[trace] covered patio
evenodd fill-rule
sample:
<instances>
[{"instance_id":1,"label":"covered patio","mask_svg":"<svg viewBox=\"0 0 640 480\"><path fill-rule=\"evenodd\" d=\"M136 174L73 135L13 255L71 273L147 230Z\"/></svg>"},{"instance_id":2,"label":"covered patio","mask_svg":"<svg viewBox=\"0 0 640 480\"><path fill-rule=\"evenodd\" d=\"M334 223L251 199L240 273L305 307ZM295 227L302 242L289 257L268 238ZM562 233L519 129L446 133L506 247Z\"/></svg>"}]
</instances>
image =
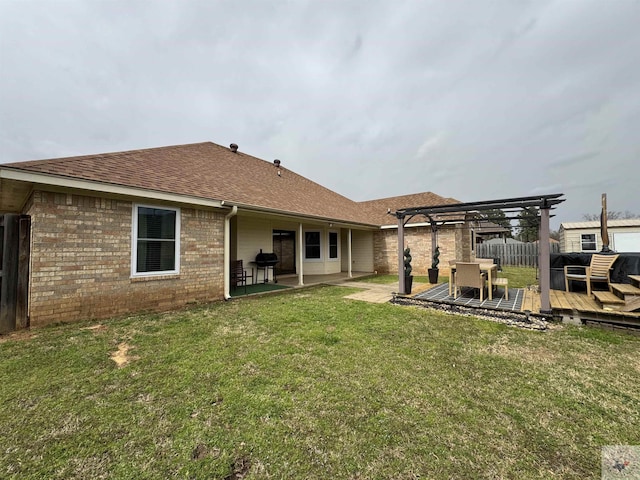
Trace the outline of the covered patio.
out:
<instances>
[{"instance_id":1,"label":"covered patio","mask_svg":"<svg viewBox=\"0 0 640 480\"><path fill-rule=\"evenodd\" d=\"M343 272L331 274L303 275L303 282L301 286L300 282L300 278L298 274L291 274L279 275L275 284L272 279L268 283L258 282L247 285L246 293L243 285L231 289L231 297L236 298L240 296L262 293L270 291L280 290L293 288L297 289L310 287L323 284L342 284L346 282L356 282L360 279L374 275L374 272ZM397 291L397 285L393 285L393 289Z\"/></svg>"}]
</instances>

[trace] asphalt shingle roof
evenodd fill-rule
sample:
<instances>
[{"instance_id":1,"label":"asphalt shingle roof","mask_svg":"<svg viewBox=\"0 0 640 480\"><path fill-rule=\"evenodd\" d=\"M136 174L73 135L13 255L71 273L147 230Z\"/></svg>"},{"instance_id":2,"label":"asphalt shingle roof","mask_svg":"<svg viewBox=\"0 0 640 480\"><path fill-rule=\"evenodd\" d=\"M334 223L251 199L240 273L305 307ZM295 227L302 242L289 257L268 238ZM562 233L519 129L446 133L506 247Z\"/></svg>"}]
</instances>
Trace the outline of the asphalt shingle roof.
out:
<instances>
[{"instance_id":1,"label":"asphalt shingle roof","mask_svg":"<svg viewBox=\"0 0 640 480\"><path fill-rule=\"evenodd\" d=\"M561 227L566 230L569 229L575 229L600 228L600 221L582 221L580 222L565 222L561 224ZM607 227L636 227L640 226L640 218L636 219L616 219L607 221Z\"/></svg>"},{"instance_id":2,"label":"asphalt shingle roof","mask_svg":"<svg viewBox=\"0 0 640 480\"><path fill-rule=\"evenodd\" d=\"M1 167L26 171L139 188L260 207L288 213L362 224L379 225L359 204L308 179L288 169L284 161L278 169L274 164L241 152L234 153L228 148L209 142L120 152L5 164Z\"/></svg>"},{"instance_id":3,"label":"asphalt shingle roof","mask_svg":"<svg viewBox=\"0 0 640 480\"><path fill-rule=\"evenodd\" d=\"M3 164L1 168L7 168L122 186L221 201L297 215L375 226L396 224L396 219L386 213L404 208L460 203L456 199L442 197L432 192L426 192L360 202L356 202L287 169L286 163L282 163L279 168L272 163L238 151L234 153L230 149L211 142L198 143L119 152ZM415 217L410 223L422 222L426 219Z\"/></svg>"},{"instance_id":4,"label":"asphalt shingle roof","mask_svg":"<svg viewBox=\"0 0 640 480\"><path fill-rule=\"evenodd\" d=\"M406 208L427 207L460 203L459 201L452 198L446 198L431 192L418 193L384 198L360 202L360 204L372 222L381 225L397 225L397 220L394 216L387 214L388 210L392 212ZM424 217L419 216L412 219L407 223L415 223L428 221Z\"/></svg>"}]
</instances>

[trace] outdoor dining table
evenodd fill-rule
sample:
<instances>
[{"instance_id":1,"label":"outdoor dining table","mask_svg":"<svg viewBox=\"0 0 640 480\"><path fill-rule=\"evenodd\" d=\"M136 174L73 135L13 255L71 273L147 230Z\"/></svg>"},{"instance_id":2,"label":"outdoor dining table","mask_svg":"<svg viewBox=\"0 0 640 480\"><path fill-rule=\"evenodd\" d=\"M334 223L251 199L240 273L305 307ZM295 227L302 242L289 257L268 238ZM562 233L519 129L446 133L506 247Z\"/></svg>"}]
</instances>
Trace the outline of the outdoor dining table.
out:
<instances>
[{"instance_id":1,"label":"outdoor dining table","mask_svg":"<svg viewBox=\"0 0 640 480\"><path fill-rule=\"evenodd\" d=\"M489 300L492 300L493 280L495 276L497 279L497 265L492 262L488 261L476 261L474 262L459 262L462 263L478 263L480 266L480 271L486 273L487 273L487 281ZM452 294L452 287L455 281L455 277L456 265L454 262L451 262L450 267L451 271L450 275L449 288L449 296L453 295Z\"/></svg>"}]
</instances>

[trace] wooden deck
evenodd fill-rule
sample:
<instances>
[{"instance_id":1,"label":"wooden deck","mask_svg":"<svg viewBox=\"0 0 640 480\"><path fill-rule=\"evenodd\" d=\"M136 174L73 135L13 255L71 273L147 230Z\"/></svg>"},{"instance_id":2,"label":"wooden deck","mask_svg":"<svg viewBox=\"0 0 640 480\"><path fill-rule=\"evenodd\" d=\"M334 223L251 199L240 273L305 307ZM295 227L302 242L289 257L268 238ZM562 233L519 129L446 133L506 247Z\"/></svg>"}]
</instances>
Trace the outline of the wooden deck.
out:
<instances>
[{"instance_id":1,"label":"wooden deck","mask_svg":"<svg viewBox=\"0 0 640 480\"><path fill-rule=\"evenodd\" d=\"M625 312L617 310L602 309L593 296L589 297L584 293L567 292L559 290L550 290L550 302L554 317L568 323L583 324L597 324L614 328L629 328L640 329L640 312ZM526 289L522 307L522 311L529 310L535 313L540 313L540 293Z\"/></svg>"},{"instance_id":2,"label":"wooden deck","mask_svg":"<svg viewBox=\"0 0 640 480\"><path fill-rule=\"evenodd\" d=\"M541 308L540 296L539 293L528 290L525 290L525 293L522 305L522 311L530 311L535 313L539 313Z\"/></svg>"},{"instance_id":3,"label":"wooden deck","mask_svg":"<svg viewBox=\"0 0 640 480\"><path fill-rule=\"evenodd\" d=\"M558 290L550 290L550 301L554 316L561 317L563 321L574 323L595 323L616 325L640 328L640 312L624 312L616 310L603 309L592 296L588 296L584 293L567 292ZM539 311L540 305L539 294L532 292L526 292L537 296L537 310L531 309L533 311ZM535 305L535 299L532 299L532 306Z\"/></svg>"}]
</instances>

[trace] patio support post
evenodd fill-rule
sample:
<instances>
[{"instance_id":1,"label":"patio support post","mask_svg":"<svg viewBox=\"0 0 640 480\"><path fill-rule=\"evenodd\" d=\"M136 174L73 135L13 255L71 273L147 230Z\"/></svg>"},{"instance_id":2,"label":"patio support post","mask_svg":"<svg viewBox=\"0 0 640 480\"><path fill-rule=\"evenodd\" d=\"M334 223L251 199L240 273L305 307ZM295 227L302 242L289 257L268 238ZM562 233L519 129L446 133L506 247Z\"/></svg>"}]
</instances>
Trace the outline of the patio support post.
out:
<instances>
[{"instance_id":1,"label":"patio support post","mask_svg":"<svg viewBox=\"0 0 640 480\"><path fill-rule=\"evenodd\" d=\"M298 286L304 286L303 279L303 263L304 257L303 250L304 246L303 235L303 227L302 223L299 223L298 232L298 244L297 248L298 256L297 262L298 264Z\"/></svg>"},{"instance_id":2,"label":"patio support post","mask_svg":"<svg viewBox=\"0 0 640 480\"><path fill-rule=\"evenodd\" d=\"M348 278L352 278L353 277L352 272L352 229L348 229L348 250L347 254L348 258Z\"/></svg>"},{"instance_id":3,"label":"patio support post","mask_svg":"<svg viewBox=\"0 0 640 480\"><path fill-rule=\"evenodd\" d=\"M405 290L404 267L404 218L398 217L398 277L399 289L398 293L404 294Z\"/></svg>"},{"instance_id":4,"label":"patio support post","mask_svg":"<svg viewBox=\"0 0 640 480\"><path fill-rule=\"evenodd\" d=\"M543 201L543 206L540 208L541 218L539 233L539 257L540 279L540 293L541 303L540 312L543 314L552 314L550 303L550 259L549 226L549 215L550 207Z\"/></svg>"},{"instance_id":5,"label":"patio support post","mask_svg":"<svg viewBox=\"0 0 640 480\"><path fill-rule=\"evenodd\" d=\"M237 214L238 207L233 205L230 211L225 217L224 228L224 246L223 257L224 291L223 293L225 301L231 299L230 292L230 263L231 259L230 250L230 219Z\"/></svg>"},{"instance_id":6,"label":"patio support post","mask_svg":"<svg viewBox=\"0 0 640 480\"><path fill-rule=\"evenodd\" d=\"M437 243L438 227L437 222L435 222L431 216L427 217L430 223L431 231L431 255L432 259L435 252L437 247Z\"/></svg>"}]
</instances>

